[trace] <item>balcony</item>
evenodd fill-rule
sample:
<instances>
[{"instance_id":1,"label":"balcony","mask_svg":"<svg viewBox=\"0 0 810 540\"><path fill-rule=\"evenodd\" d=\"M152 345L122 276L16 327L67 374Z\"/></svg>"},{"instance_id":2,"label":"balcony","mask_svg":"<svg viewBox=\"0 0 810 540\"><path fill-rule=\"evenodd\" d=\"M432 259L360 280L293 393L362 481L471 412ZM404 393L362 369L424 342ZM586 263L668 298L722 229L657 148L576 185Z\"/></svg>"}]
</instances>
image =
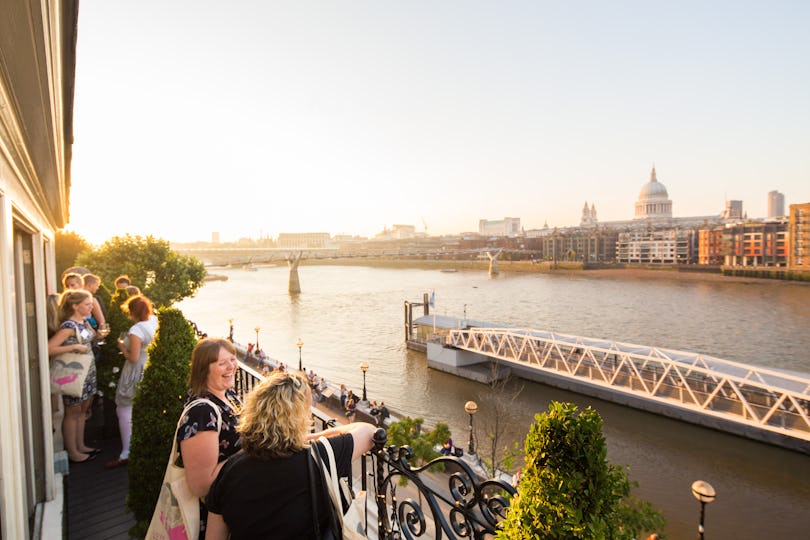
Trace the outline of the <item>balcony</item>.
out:
<instances>
[{"instance_id":1,"label":"balcony","mask_svg":"<svg viewBox=\"0 0 810 540\"><path fill-rule=\"evenodd\" d=\"M502 479L481 480L475 458L440 457L422 466L413 466L411 448L387 445L387 433L380 428L375 435L375 448L357 463L351 482L354 492L362 490L368 492L365 521L369 538L389 539L410 538L486 538L494 536L496 526L505 516L514 487ZM126 467L110 470L103 469L104 462L117 457L118 435L104 436L104 408L99 400L87 429L89 438L96 439L104 450L95 461L85 464L72 464L70 473L66 478L68 539L129 539L128 531L135 523L125 504L128 490L128 477ZM312 409L314 428L321 429L343 421L344 417L336 408L320 404ZM259 372L241 362L235 386L242 395L250 390L263 378ZM407 479L407 486L400 485L401 479Z\"/></svg>"}]
</instances>

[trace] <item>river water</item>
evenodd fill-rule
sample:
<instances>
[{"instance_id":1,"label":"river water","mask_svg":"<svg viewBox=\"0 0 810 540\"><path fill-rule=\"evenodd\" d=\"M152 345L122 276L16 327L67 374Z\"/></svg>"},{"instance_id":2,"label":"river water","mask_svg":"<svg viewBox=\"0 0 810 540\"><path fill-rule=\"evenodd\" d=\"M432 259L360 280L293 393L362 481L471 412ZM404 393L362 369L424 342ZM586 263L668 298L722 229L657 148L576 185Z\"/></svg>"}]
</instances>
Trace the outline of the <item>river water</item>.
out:
<instances>
[{"instance_id":1,"label":"river water","mask_svg":"<svg viewBox=\"0 0 810 540\"><path fill-rule=\"evenodd\" d=\"M462 408L467 399L477 401L481 412L475 417L477 435L483 440L486 426L493 421L493 400L521 391L511 404L510 428L503 440L522 440L535 413L544 411L552 399L596 408L605 420L604 430L610 462L628 466L631 479L640 483L633 493L650 502L668 518L666 532L669 539L696 538L700 506L690 493L691 482L702 478L714 486L719 496L706 510L707 539L810 538L810 457L752 441L529 382L514 381L496 398L487 386L427 368L425 355L404 348L404 300L420 301L424 292L436 290L435 313L483 321L701 353L732 360L810 374L810 286L795 283L747 280L712 281L639 278L620 273L610 276L528 274L488 276L486 272L468 271L447 274L434 270L331 266L302 266L299 270L302 294L292 296L287 292L288 268L280 266L248 271L240 269L215 270L229 280L209 282L195 295L177 306L208 335L228 335L228 319L233 317L235 339L243 343L256 341L255 327L259 326L259 345L271 356L297 367L299 352L295 342L301 337L303 365L334 382L344 382L358 393L364 385L359 363L368 362L367 385L369 399L384 400L390 408L413 417L422 416L428 424L448 422L458 444L467 443L469 418Z\"/></svg>"}]
</instances>

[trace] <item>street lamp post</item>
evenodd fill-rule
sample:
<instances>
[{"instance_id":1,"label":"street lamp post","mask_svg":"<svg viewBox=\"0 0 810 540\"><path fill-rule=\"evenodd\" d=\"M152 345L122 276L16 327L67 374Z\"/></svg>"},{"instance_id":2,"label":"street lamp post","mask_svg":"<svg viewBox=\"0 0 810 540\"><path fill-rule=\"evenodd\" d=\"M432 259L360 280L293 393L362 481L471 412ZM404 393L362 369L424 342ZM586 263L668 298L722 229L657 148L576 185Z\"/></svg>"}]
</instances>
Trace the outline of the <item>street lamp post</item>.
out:
<instances>
[{"instance_id":1,"label":"street lamp post","mask_svg":"<svg viewBox=\"0 0 810 540\"><path fill-rule=\"evenodd\" d=\"M233 343L233 334L234 328L233 323L234 319L233 318L229 318L228 320L229 324L229 336L228 338L231 343Z\"/></svg>"},{"instance_id":2,"label":"street lamp post","mask_svg":"<svg viewBox=\"0 0 810 540\"><path fill-rule=\"evenodd\" d=\"M360 365L360 368L363 374L363 388L362 401L367 402L366 379L366 373L369 367L367 363L363 361Z\"/></svg>"},{"instance_id":3,"label":"street lamp post","mask_svg":"<svg viewBox=\"0 0 810 540\"><path fill-rule=\"evenodd\" d=\"M700 539L704 540L704 527L705 505L715 500L716 494L715 489L708 483L701 480L696 480L691 486L691 490L693 495L701 504L700 520L698 530Z\"/></svg>"},{"instance_id":4,"label":"street lamp post","mask_svg":"<svg viewBox=\"0 0 810 540\"><path fill-rule=\"evenodd\" d=\"M478 408L477 404L473 401L467 401L464 407L465 411L469 414L470 419L469 428L470 432L469 441L469 447L468 451L471 455L475 454L474 440L473 427L473 416L478 412Z\"/></svg>"},{"instance_id":5,"label":"street lamp post","mask_svg":"<svg viewBox=\"0 0 810 540\"><path fill-rule=\"evenodd\" d=\"M299 372L302 371L302 348L304 344L304 343L299 336L297 343L296 344L298 348L299 352Z\"/></svg>"},{"instance_id":6,"label":"street lamp post","mask_svg":"<svg viewBox=\"0 0 810 540\"><path fill-rule=\"evenodd\" d=\"M256 334L256 343L255 350L258 352L260 348L259 345L259 335L260 327L258 326L257 325L254 329L254 330Z\"/></svg>"}]
</instances>

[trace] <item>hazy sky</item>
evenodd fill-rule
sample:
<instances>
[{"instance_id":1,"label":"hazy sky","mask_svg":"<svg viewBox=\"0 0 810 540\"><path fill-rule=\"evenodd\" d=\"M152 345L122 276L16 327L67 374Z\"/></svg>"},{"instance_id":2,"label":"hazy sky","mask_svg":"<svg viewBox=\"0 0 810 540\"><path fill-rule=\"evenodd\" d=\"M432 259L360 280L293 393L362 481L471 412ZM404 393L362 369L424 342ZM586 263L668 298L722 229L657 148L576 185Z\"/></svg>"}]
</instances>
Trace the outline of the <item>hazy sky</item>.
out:
<instances>
[{"instance_id":1,"label":"hazy sky","mask_svg":"<svg viewBox=\"0 0 810 540\"><path fill-rule=\"evenodd\" d=\"M82 0L79 15L71 228L95 244L120 234L150 234L174 241L208 240L218 230L225 241L289 232L321 232L371 235L393 224L411 224L435 234L477 230L478 220L518 216L526 229L579 224L583 203L595 203L600 221L632 219L635 201L654 164L678 217L719 214L726 199L741 199L750 218L765 216L768 190L781 190L788 204L810 201L810 2L801 1L471 1L334 1Z\"/></svg>"}]
</instances>

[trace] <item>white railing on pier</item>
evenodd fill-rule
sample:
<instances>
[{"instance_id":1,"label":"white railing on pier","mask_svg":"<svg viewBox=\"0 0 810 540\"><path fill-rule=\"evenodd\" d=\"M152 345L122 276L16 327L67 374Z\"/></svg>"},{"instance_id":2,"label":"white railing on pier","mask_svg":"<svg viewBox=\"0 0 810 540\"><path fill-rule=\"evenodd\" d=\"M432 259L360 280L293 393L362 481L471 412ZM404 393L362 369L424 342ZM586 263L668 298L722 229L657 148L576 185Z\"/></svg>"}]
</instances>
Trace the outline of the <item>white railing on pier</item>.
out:
<instances>
[{"instance_id":1,"label":"white railing on pier","mask_svg":"<svg viewBox=\"0 0 810 540\"><path fill-rule=\"evenodd\" d=\"M810 442L810 377L745 364L693 353L529 329L470 328L451 330L446 339L447 345L562 376L597 386L717 417Z\"/></svg>"}]
</instances>

